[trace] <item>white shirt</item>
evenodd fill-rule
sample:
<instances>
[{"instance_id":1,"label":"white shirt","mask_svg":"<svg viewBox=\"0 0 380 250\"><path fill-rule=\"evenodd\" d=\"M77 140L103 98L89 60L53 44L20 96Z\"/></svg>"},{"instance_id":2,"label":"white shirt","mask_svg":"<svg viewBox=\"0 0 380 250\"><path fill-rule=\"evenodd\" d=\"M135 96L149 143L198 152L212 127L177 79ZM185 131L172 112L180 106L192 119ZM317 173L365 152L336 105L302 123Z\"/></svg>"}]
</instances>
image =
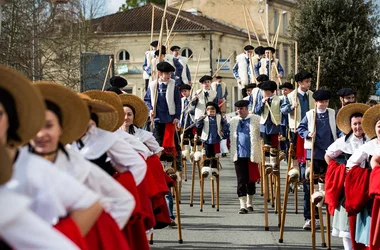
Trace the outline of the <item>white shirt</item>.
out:
<instances>
[{"instance_id":1,"label":"white shirt","mask_svg":"<svg viewBox=\"0 0 380 250\"><path fill-rule=\"evenodd\" d=\"M353 167L358 165L365 169L365 163L369 160L369 156L371 156L375 154L378 150L380 146L378 142L377 138L376 138L372 140L359 147L358 149L354 151L353 155L348 159L346 166L349 168Z\"/></svg>"},{"instance_id":2,"label":"white shirt","mask_svg":"<svg viewBox=\"0 0 380 250\"><path fill-rule=\"evenodd\" d=\"M29 197L32 201L30 209L43 219L50 224L54 224L61 218L66 216L73 211L79 209L86 209L92 206L99 198L95 193L66 173L54 167L52 163L30 152L27 145L19 150L19 154L15 163L13 175L10 181L3 186L7 189Z\"/></svg>"},{"instance_id":3,"label":"white shirt","mask_svg":"<svg viewBox=\"0 0 380 250\"><path fill-rule=\"evenodd\" d=\"M86 159L90 160L97 159L105 153L109 156L113 165L118 169L122 171L130 171L134 178L136 185L140 184L144 178L147 170L147 165L143 158L136 152L131 145L122 138L119 137L116 133L112 133L101 129L95 126L91 126L88 130L84 137L81 139L85 147L79 149L77 143L75 142L71 144L72 148L80 152Z\"/></svg>"},{"instance_id":4,"label":"white shirt","mask_svg":"<svg viewBox=\"0 0 380 250\"><path fill-rule=\"evenodd\" d=\"M135 150L146 159L150 156L152 155L152 153L144 143L135 136L132 135L127 132L126 132L121 129L119 129L114 132L114 133L118 135L119 137L123 139L132 146L134 150Z\"/></svg>"},{"instance_id":5,"label":"white shirt","mask_svg":"<svg viewBox=\"0 0 380 250\"><path fill-rule=\"evenodd\" d=\"M352 133L347 140L346 142L345 140L346 136L343 136L339 138L330 145L326 151L326 154L332 158L336 158L342 154L343 153L349 154L351 155L361 146L366 142L370 141L368 137L365 137L365 141L363 138L360 139L355 136Z\"/></svg>"},{"instance_id":6,"label":"white shirt","mask_svg":"<svg viewBox=\"0 0 380 250\"><path fill-rule=\"evenodd\" d=\"M59 151L54 165L60 169L66 172L85 185L100 196L100 201L105 211L109 213L117 223L120 229L124 228L125 225L129 219L135 207L136 202L135 201L133 195L122 186L114 179L99 167L85 159L80 153L70 148L66 147L66 151L68 154L68 158L62 150Z\"/></svg>"},{"instance_id":7,"label":"white shirt","mask_svg":"<svg viewBox=\"0 0 380 250\"><path fill-rule=\"evenodd\" d=\"M159 144L151 132L138 128L135 126L134 128L135 132L134 136L136 137L147 146L150 151L154 154L156 154L162 151L164 148L159 145Z\"/></svg>"},{"instance_id":8,"label":"white shirt","mask_svg":"<svg viewBox=\"0 0 380 250\"><path fill-rule=\"evenodd\" d=\"M31 200L26 197L9 191L0 187L0 213L0 239L3 240L14 249L43 250L78 250L79 248L73 243L50 225L41 219L35 214L29 210L29 205L31 204Z\"/></svg>"}]
</instances>

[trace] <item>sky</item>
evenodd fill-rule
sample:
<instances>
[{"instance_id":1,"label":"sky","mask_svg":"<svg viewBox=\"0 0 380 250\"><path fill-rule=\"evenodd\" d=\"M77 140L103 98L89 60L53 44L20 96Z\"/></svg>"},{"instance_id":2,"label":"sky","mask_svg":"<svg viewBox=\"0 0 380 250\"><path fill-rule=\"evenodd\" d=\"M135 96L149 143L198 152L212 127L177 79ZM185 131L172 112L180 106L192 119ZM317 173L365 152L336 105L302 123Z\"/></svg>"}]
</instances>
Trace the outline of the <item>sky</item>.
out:
<instances>
[{"instance_id":1,"label":"sky","mask_svg":"<svg viewBox=\"0 0 380 250\"><path fill-rule=\"evenodd\" d=\"M108 0L107 3L108 4L107 9L107 13L110 14L117 12L120 6L124 3L125 3L125 0Z\"/></svg>"}]
</instances>

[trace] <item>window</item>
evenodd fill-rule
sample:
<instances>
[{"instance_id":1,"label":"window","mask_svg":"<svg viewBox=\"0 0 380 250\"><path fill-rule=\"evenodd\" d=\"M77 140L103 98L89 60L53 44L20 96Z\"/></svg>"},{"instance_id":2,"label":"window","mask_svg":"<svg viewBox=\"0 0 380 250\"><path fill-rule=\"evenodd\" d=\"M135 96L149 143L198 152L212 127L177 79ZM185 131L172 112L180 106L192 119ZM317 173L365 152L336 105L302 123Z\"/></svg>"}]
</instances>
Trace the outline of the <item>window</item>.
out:
<instances>
[{"instance_id":1,"label":"window","mask_svg":"<svg viewBox=\"0 0 380 250\"><path fill-rule=\"evenodd\" d=\"M279 23L279 15L278 11L274 11L274 33L276 33Z\"/></svg>"},{"instance_id":2,"label":"window","mask_svg":"<svg viewBox=\"0 0 380 250\"><path fill-rule=\"evenodd\" d=\"M120 52L119 55L119 61L128 61L130 60L130 56L128 52L129 51L124 50Z\"/></svg>"},{"instance_id":3,"label":"window","mask_svg":"<svg viewBox=\"0 0 380 250\"><path fill-rule=\"evenodd\" d=\"M288 69L289 63L289 53L288 55L289 51L288 53L289 50L287 45L285 45L283 46L284 50L283 59L284 64L283 67L286 75L287 74L289 67Z\"/></svg>"},{"instance_id":4,"label":"window","mask_svg":"<svg viewBox=\"0 0 380 250\"><path fill-rule=\"evenodd\" d=\"M286 35L287 33L287 13L284 13L283 16L283 35Z\"/></svg>"},{"instance_id":5,"label":"window","mask_svg":"<svg viewBox=\"0 0 380 250\"><path fill-rule=\"evenodd\" d=\"M193 55L193 54L192 50L188 48L184 48L181 53L181 56L189 58L189 57Z\"/></svg>"}]
</instances>

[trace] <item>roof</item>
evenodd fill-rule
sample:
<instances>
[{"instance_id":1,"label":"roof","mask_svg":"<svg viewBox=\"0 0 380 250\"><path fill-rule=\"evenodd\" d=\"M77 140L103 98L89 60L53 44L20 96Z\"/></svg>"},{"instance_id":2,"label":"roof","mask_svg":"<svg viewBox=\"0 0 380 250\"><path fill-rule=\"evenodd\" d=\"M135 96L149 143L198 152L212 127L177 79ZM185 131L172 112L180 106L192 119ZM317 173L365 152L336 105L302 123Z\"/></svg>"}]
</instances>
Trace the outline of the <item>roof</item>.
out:
<instances>
[{"instance_id":1,"label":"roof","mask_svg":"<svg viewBox=\"0 0 380 250\"><path fill-rule=\"evenodd\" d=\"M152 8L154 8L154 30L157 34L160 30L161 22L164 11L164 7L154 4L147 4L143 6L94 19L91 21L94 28L98 33L109 34L116 33L114 34L151 33L152 12ZM214 31L243 37L247 37L247 33L238 28L204 16L200 14L196 15L185 11L181 11L174 28L172 32L186 32L205 31L209 32ZM168 20L169 27L171 27L174 22L178 9L167 7L166 19Z\"/></svg>"}]
</instances>

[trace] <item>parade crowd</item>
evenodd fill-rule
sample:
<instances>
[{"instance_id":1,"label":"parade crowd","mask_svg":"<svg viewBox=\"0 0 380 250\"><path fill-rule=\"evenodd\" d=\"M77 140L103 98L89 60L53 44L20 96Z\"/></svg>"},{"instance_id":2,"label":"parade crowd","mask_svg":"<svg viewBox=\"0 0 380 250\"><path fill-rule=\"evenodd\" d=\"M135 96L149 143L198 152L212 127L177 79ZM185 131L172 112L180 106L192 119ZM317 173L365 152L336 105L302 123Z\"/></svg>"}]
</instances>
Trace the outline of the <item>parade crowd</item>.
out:
<instances>
[{"instance_id":1,"label":"parade crowd","mask_svg":"<svg viewBox=\"0 0 380 250\"><path fill-rule=\"evenodd\" d=\"M312 73L301 70L294 76L294 83L284 82L285 72L275 54L276 48L246 45L236 59L232 74L244 98L234 103L236 114L226 114L226 105L230 103L226 84L220 75L203 75L198 82L192 82L187 58L180 55L180 46L170 46L171 53L157 41L153 41L142 66L146 92L144 98L123 92L128 83L123 76L112 76L107 91L93 90L78 93L57 83L45 81L32 82L20 73L6 66L0 65L0 201L0 249L110 249L149 249L148 237L156 230L178 224L179 211L174 208L174 200L179 200L185 162L201 161L200 177L205 178L223 178L220 172L220 157L229 156L235 167L237 183L237 212L241 214L254 213L256 186L267 175L280 176L280 161L290 162L291 166L287 174L292 185L299 184L304 193L304 230L320 227L318 208L324 206L332 217L332 236L341 237L345 249L380 249L380 105L356 103L356 90L344 88L335 93L322 89L311 91ZM338 97L342 105L337 111L329 107L329 99ZM314 168L310 172L310 160Z\"/></svg>"}]
</instances>

